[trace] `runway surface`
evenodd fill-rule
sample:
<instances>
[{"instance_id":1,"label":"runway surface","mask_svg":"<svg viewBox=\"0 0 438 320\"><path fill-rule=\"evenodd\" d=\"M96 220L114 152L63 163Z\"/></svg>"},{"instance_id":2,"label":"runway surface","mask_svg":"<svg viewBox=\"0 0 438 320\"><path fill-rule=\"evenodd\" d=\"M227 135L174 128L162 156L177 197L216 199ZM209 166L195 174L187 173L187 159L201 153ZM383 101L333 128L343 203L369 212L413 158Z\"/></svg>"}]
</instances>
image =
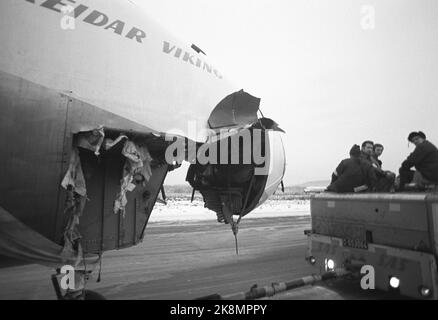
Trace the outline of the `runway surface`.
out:
<instances>
[{"instance_id":1,"label":"runway surface","mask_svg":"<svg viewBox=\"0 0 438 320\"><path fill-rule=\"evenodd\" d=\"M88 289L97 291L108 299L130 299L187 300L218 293L224 295L248 290L255 284L263 286L276 282L288 281L311 274L312 270L304 259L307 245L304 230L310 228L310 216L302 216L244 219L241 223L238 239L240 255L236 255L234 238L229 226L219 224L214 221L160 222L151 223L148 227L144 242L136 247L106 253L103 260L101 282L96 284L97 271L87 285ZM0 299L56 299L50 280L51 269L36 265L29 265L20 267L3 269L0 273ZM388 295L374 295L358 292L356 284L332 282L323 286L308 287L278 296L274 299L357 299L386 298Z\"/></svg>"}]
</instances>

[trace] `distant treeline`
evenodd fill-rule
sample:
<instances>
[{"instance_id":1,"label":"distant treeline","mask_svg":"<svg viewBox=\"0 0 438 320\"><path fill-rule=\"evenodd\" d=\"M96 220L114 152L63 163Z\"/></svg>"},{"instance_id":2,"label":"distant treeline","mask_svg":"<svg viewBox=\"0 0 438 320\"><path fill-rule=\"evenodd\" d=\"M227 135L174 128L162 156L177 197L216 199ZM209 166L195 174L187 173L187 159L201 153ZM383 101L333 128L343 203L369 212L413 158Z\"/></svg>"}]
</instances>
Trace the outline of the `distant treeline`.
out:
<instances>
[{"instance_id":1,"label":"distant treeline","mask_svg":"<svg viewBox=\"0 0 438 320\"><path fill-rule=\"evenodd\" d=\"M302 200L309 199L310 195L304 193L304 186L290 186L285 188L284 193L282 192L281 187L278 188L274 195L270 196L270 200ZM192 189L190 185L164 185L165 191L168 198L172 198L172 196L176 196L179 198L185 198L189 199L192 193ZM195 196L196 200L201 197L200 193L196 191Z\"/></svg>"}]
</instances>

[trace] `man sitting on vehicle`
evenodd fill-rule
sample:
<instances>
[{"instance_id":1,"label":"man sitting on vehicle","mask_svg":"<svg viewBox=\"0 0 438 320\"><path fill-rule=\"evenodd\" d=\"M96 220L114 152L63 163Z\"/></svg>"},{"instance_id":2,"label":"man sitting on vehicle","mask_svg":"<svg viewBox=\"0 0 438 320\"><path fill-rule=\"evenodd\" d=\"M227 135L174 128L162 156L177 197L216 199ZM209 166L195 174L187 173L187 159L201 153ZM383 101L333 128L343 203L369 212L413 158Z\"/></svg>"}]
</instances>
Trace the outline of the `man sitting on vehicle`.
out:
<instances>
[{"instance_id":1,"label":"man sitting on vehicle","mask_svg":"<svg viewBox=\"0 0 438 320\"><path fill-rule=\"evenodd\" d=\"M371 157L373 164L379 168L381 169L382 167L382 162L379 158L382 154L384 150L384 148L382 144L376 143L373 147L373 154Z\"/></svg>"},{"instance_id":2,"label":"man sitting on vehicle","mask_svg":"<svg viewBox=\"0 0 438 320\"><path fill-rule=\"evenodd\" d=\"M350 151L350 158L342 161L338 166L332 176L331 184L327 187L327 191L342 193L346 193L359 192L373 189L377 179L376 178L375 173L370 163L362 160L361 157L361 151L358 145L354 145Z\"/></svg>"},{"instance_id":3,"label":"man sitting on vehicle","mask_svg":"<svg viewBox=\"0 0 438 320\"><path fill-rule=\"evenodd\" d=\"M372 161L371 157L373 154L374 143L372 141L366 140L368 141L363 142L361 148L360 156L362 160L365 160L371 163L372 163Z\"/></svg>"},{"instance_id":4,"label":"man sitting on vehicle","mask_svg":"<svg viewBox=\"0 0 438 320\"><path fill-rule=\"evenodd\" d=\"M392 172L387 170L383 170L383 163L379 158L382 154L384 150L384 145L376 143L373 148L373 155L371 156L371 160L374 168L377 170L376 173L378 180L376 187L376 191L381 192L394 192L394 185L396 174Z\"/></svg>"},{"instance_id":5,"label":"man sitting on vehicle","mask_svg":"<svg viewBox=\"0 0 438 320\"><path fill-rule=\"evenodd\" d=\"M402 191L407 183L415 183L419 189L423 189L428 184L438 184L438 150L434 144L426 140L426 135L420 131L418 132L411 132L408 137L408 141L413 143L416 147L415 149L402 164L400 170L400 183L399 190ZM416 172L410 169L415 166Z\"/></svg>"},{"instance_id":6,"label":"man sitting on vehicle","mask_svg":"<svg viewBox=\"0 0 438 320\"><path fill-rule=\"evenodd\" d=\"M379 156L383 151L383 146L380 144L373 145L375 144L371 141L366 141L362 143L361 158L364 162L368 162L372 166L376 176L377 177L377 181L375 185L375 192L388 192L393 191L394 188L395 174L390 171L386 171L382 170L382 162L376 157L375 150L377 150L380 152Z\"/></svg>"}]
</instances>

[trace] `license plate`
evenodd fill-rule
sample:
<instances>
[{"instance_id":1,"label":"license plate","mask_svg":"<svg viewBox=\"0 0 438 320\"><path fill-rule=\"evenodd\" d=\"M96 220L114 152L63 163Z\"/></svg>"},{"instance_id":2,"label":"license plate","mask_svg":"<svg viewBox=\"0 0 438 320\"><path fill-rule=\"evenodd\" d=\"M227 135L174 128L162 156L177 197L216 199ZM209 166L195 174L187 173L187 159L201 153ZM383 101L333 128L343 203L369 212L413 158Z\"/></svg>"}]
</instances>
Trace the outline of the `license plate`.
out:
<instances>
[{"instance_id":1,"label":"license plate","mask_svg":"<svg viewBox=\"0 0 438 320\"><path fill-rule=\"evenodd\" d=\"M368 245L366 241L364 240L356 239L352 239L344 238L343 241L343 246L348 247L360 249L368 249Z\"/></svg>"}]
</instances>

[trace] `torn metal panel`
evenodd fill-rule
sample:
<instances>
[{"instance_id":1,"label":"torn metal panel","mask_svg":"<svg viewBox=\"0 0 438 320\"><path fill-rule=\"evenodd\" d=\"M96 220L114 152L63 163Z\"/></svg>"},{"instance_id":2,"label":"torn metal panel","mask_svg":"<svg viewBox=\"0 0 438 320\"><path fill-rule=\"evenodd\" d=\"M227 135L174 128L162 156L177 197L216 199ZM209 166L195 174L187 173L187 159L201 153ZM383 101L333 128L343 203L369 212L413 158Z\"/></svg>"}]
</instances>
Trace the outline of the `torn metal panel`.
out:
<instances>
[{"instance_id":1,"label":"torn metal panel","mask_svg":"<svg viewBox=\"0 0 438 320\"><path fill-rule=\"evenodd\" d=\"M68 170L61 183L62 187L67 190L70 188L80 195L84 197L86 196L86 189L85 180L82 169L78 149L74 147L71 153L70 162Z\"/></svg>"},{"instance_id":2,"label":"torn metal panel","mask_svg":"<svg viewBox=\"0 0 438 320\"><path fill-rule=\"evenodd\" d=\"M100 127L90 131L76 133L73 138L73 147L70 164L63 182L63 186L67 191L64 209L63 250L64 255L77 257L79 262L82 252L88 252L101 253L108 250L130 246L137 244L143 236L143 231L156 200L169 166L165 163L164 152L169 143L159 136L148 133L115 130ZM79 141L86 142L78 146Z\"/></svg>"},{"instance_id":3,"label":"torn metal panel","mask_svg":"<svg viewBox=\"0 0 438 320\"><path fill-rule=\"evenodd\" d=\"M122 149L122 154L127 158L129 166L131 171L135 173L139 172L144 175L144 177L148 182L152 174L150 164L153 160L146 146L145 145L141 146L137 145L131 141L127 141L123 150Z\"/></svg>"},{"instance_id":4,"label":"torn metal panel","mask_svg":"<svg viewBox=\"0 0 438 320\"><path fill-rule=\"evenodd\" d=\"M259 109L261 99L253 96L241 90L226 97L218 104L212 112L208 121L209 124L212 129L216 129L225 127L242 126L253 123L257 121L257 112Z\"/></svg>"},{"instance_id":5,"label":"torn metal panel","mask_svg":"<svg viewBox=\"0 0 438 320\"><path fill-rule=\"evenodd\" d=\"M79 147L93 151L97 157L100 154L99 151L102 144L104 140L105 135L103 125L98 128L87 132L82 132L78 134L77 134L75 143L77 147Z\"/></svg>"},{"instance_id":6,"label":"torn metal panel","mask_svg":"<svg viewBox=\"0 0 438 320\"><path fill-rule=\"evenodd\" d=\"M105 150L109 150L114 147L119 143L124 140L128 140L128 137L124 135L120 135L117 139L113 140L108 138L104 140L104 146Z\"/></svg>"},{"instance_id":7,"label":"torn metal panel","mask_svg":"<svg viewBox=\"0 0 438 320\"><path fill-rule=\"evenodd\" d=\"M126 192L131 192L135 189L136 185L135 183L145 183L145 181L149 181L152 175L151 164L152 160L153 160L146 146L137 146L134 142L127 140L121 153L127 158L123 170L123 176L121 180L121 190L114 203L114 213L121 213L125 218L125 208L127 203Z\"/></svg>"},{"instance_id":8,"label":"torn metal panel","mask_svg":"<svg viewBox=\"0 0 438 320\"><path fill-rule=\"evenodd\" d=\"M85 207L86 197L82 196L77 193L69 186L65 210L65 214L68 218L68 222L66 227L64 231L64 246L62 251L61 256L66 260L70 258L75 260L74 266L76 266L81 262L83 254L82 250L81 239L81 235L78 228L80 222L79 220Z\"/></svg>"},{"instance_id":9,"label":"torn metal panel","mask_svg":"<svg viewBox=\"0 0 438 320\"><path fill-rule=\"evenodd\" d=\"M71 154L70 162L68 170L61 184L67 190L67 194L64 211L64 215L67 217L68 221L64 231L63 239L64 245L61 255L64 259L74 259L74 266L79 265L83 258L83 254L81 240L81 236L79 229L80 218L85 206L87 198L87 191L85 179L83 172L78 147L92 151L96 156L100 156L100 150L105 138L104 128L101 125L99 128L86 132L80 132L75 136L74 145Z\"/></svg>"},{"instance_id":10,"label":"torn metal panel","mask_svg":"<svg viewBox=\"0 0 438 320\"><path fill-rule=\"evenodd\" d=\"M152 175L148 182L136 184L133 192L126 192L125 218L122 214L114 214L114 205L115 197L121 192L121 178L127 159L122 153L125 142L121 142L106 152L102 152L98 159L91 151L82 149L80 151L81 162L87 186L87 202L80 220L79 230L82 237L81 242L83 251L97 253L129 247L138 244L143 238L145 228L156 201L159 192L169 167L167 163L159 161L159 154L156 148L148 143L148 148L154 160L151 165ZM141 144L143 139L137 139L135 143ZM114 132L114 137L119 136Z\"/></svg>"},{"instance_id":11,"label":"torn metal panel","mask_svg":"<svg viewBox=\"0 0 438 320\"><path fill-rule=\"evenodd\" d=\"M83 254L82 247L80 242L81 238L78 227L79 225L79 219L82 215L85 206L87 190L84 175L82 169L78 148L74 146L71 155L69 168L61 184L67 191L67 196L65 206L64 213L68 218L68 223L64 230L64 234L63 238L64 242L64 246L61 255L65 259L70 258L74 258L75 262L73 266L77 266L81 262ZM98 149L85 148L92 151L96 154L98 154ZM100 138L95 140L100 144L101 144ZM98 137L102 137L99 133Z\"/></svg>"},{"instance_id":12,"label":"torn metal panel","mask_svg":"<svg viewBox=\"0 0 438 320\"><path fill-rule=\"evenodd\" d=\"M285 131L279 127L278 123L277 123L273 120L269 118L261 118L260 120L259 118L259 123L260 127L266 130L270 130L277 131L284 133L285 133Z\"/></svg>"}]
</instances>

